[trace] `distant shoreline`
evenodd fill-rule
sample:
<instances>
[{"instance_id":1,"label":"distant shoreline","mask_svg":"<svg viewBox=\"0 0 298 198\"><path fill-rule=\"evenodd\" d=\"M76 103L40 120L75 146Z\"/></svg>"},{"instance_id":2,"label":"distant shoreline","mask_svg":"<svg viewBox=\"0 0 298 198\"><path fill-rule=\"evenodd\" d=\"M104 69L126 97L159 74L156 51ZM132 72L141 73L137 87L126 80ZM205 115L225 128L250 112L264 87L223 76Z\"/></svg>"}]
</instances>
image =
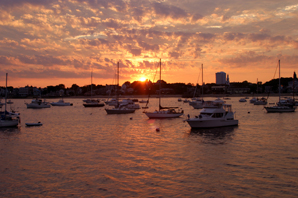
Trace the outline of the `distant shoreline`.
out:
<instances>
[{"instance_id":1,"label":"distant shoreline","mask_svg":"<svg viewBox=\"0 0 298 198\"><path fill-rule=\"evenodd\" d=\"M236 97L263 97L267 98L268 96L268 94L225 94L227 95L219 94L205 94L207 95L203 95L203 97L225 98ZM149 97L145 95L123 95L118 97L121 99L122 98L129 98L131 99L136 98L140 98L144 99ZM167 98L183 98L188 99L179 94L172 94L170 95L163 95L160 97ZM90 98L91 96L65 96L63 97L64 99L69 98L76 98L81 99L86 98ZM115 96L110 97L105 95L96 95L91 97L94 98L101 98L105 99L110 98L115 98ZM282 92L281 97L293 97L293 94L291 93L283 93ZM31 99L36 97L29 96L31 97L21 98L9 98L12 99ZM43 97L41 98L50 99L57 99L62 97ZM279 94L277 93L270 93L269 96L279 96ZM158 95L150 95L150 98L157 98L160 96ZM189 97L187 98L191 98L193 97Z\"/></svg>"}]
</instances>

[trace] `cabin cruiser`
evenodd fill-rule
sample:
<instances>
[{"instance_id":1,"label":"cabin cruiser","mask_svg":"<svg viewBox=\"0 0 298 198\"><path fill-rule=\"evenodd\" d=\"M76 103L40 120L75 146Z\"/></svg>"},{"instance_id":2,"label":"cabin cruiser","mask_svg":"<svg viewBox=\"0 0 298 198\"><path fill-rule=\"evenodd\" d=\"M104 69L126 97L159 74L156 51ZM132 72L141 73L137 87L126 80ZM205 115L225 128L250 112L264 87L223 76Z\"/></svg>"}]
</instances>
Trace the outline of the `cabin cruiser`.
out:
<instances>
[{"instance_id":1,"label":"cabin cruiser","mask_svg":"<svg viewBox=\"0 0 298 198\"><path fill-rule=\"evenodd\" d=\"M115 107L111 109L107 109L106 107L105 111L108 113L106 114L123 114L134 113L135 111L135 109L129 108L125 105L120 105L117 107L116 105Z\"/></svg>"},{"instance_id":2,"label":"cabin cruiser","mask_svg":"<svg viewBox=\"0 0 298 198\"><path fill-rule=\"evenodd\" d=\"M119 105L126 106L126 108L133 109L140 109L140 105L134 102L133 100L129 99L124 99L120 101L117 100L117 99L113 99L109 101L104 102L110 106L117 106Z\"/></svg>"},{"instance_id":3,"label":"cabin cruiser","mask_svg":"<svg viewBox=\"0 0 298 198\"><path fill-rule=\"evenodd\" d=\"M253 97L255 98L250 99L250 103L255 103L257 100L257 98Z\"/></svg>"},{"instance_id":4,"label":"cabin cruiser","mask_svg":"<svg viewBox=\"0 0 298 198\"><path fill-rule=\"evenodd\" d=\"M240 102L246 102L248 101L244 98L240 98L239 101Z\"/></svg>"},{"instance_id":5,"label":"cabin cruiser","mask_svg":"<svg viewBox=\"0 0 298 198\"><path fill-rule=\"evenodd\" d=\"M234 117L235 112L232 111L232 107L230 104L226 104L218 100L216 101L205 101L204 107L201 111L199 115L194 118L190 118L186 120L192 129L193 128L209 128L218 127L229 126L238 125L238 120L235 120Z\"/></svg>"},{"instance_id":6,"label":"cabin cruiser","mask_svg":"<svg viewBox=\"0 0 298 198\"><path fill-rule=\"evenodd\" d=\"M258 100L254 102L254 105L266 105L267 103L267 99L263 97L260 99L256 99Z\"/></svg>"},{"instance_id":7,"label":"cabin cruiser","mask_svg":"<svg viewBox=\"0 0 298 198\"><path fill-rule=\"evenodd\" d=\"M46 100L42 101L41 99L36 99L38 98L34 99L30 102L32 103L25 103L27 106L27 108L39 109L42 108L49 108L51 107L50 103L45 101Z\"/></svg>"},{"instance_id":8,"label":"cabin cruiser","mask_svg":"<svg viewBox=\"0 0 298 198\"><path fill-rule=\"evenodd\" d=\"M55 102L49 103L53 106L71 106L74 104L66 102L63 101L65 100L61 99L57 102Z\"/></svg>"}]
</instances>

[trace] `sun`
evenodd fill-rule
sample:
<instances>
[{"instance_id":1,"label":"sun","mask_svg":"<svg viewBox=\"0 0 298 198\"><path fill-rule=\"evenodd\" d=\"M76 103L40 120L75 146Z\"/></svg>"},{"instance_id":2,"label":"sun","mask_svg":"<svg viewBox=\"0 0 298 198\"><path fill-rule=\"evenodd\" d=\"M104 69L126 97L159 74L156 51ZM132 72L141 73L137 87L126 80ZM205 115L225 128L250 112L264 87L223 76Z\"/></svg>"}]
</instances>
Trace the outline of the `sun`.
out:
<instances>
[{"instance_id":1,"label":"sun","mask_svg":"<svg viewBox=\"0 0 298 198\"><path fill-rule=\"evenodd\" d=\"M146 77L141 77L139 80L143 82L146 80Z\"/></svg>"}]
</instances>

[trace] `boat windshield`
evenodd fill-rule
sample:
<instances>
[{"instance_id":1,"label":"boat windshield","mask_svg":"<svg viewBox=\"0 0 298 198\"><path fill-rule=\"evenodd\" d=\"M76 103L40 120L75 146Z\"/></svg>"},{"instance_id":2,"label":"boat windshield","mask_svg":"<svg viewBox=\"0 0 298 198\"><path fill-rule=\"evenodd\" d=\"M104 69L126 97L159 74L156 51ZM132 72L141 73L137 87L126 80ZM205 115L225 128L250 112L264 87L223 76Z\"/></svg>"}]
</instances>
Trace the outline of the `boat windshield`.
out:
<instances>
[{"instance_id":1,"label":"boat windshield","mask_svg":"<svg viewBox=\"0 0 298 198\"><path fill-rule=\"evenodd\" d=\"M200 117L208 117L212 116L212 113L206 113L202 112L201 114L200 112Z\"/></svg>"}]
</instances>

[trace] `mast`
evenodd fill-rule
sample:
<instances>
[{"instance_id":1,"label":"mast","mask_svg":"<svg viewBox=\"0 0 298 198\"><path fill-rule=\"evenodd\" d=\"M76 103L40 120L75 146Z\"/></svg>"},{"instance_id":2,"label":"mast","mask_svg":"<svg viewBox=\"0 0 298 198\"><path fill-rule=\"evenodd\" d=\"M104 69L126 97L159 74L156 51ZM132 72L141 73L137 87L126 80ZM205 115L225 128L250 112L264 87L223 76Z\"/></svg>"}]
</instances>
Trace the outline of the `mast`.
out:
<instances>
[{"instance_id":1,"label":"mast","mask_svg":"<svg viewBox=\"0 0 298 198\"><path fill-rule=\"evenodd\" d=\"M6 85L5 98L5 111L4 114L6 118L7 104L7 79L8 73L6 73Z\"/></svg>"},{"instance_id":2,"label":"mast","mask_svg":"<svg viewBox=\"0 0 298 198\"><path fill-rule=\"evenodd\" d=\"M293 79L293 104L295 102L295 98L294 94L295 84L296 74L294 70Z\"/></svg>"},{"instance_id":3,"label":"mast","mask_svg":"<svg viewBox=\"0 0 298 198\"><path fill-rule=\"evenodd\" d=\"M161 108L160 109L161 105L161 57L160 60L160 76L159 89L159 112Z\"/></svg>"},{"instance_id":4,"label":"mast","mask_svg":"<svg viewBox=\"0 0 298 198\"><path fill-rule=\"evenodd\" d=\"M119 84L119 63L118 61L117 68L117 82L116 93L117 107L119 106L118 100L119 98L118 88Z\"/></svg>"},{"instance_id":5,"label":"mast","mask_svg":"<svg viewBox=\"0 0 298 198\"><path fill-rule=\"evenodd\" d=\"M280 93L281 95L280 91L281 87L280 86L281 86L280 79L280 59L278 63L279 63L279 100L280 102Z\"/></svg>"},{"instance_id":6,"label":"mast","mask_svg":"<svg viewBox=\"0 0 298 198\"><path fill-rule=\"evenodd\" d=\"M201 65L202 67L202 102L203 100L203 64Z\"/></svg>"},{"instance_id":7,"label":"mast","mask_svg":"<svg viewBox=\"0 0 298 198\"><path fill-rule=\"evenodd\" d=\"M91 71L91 99L92 97L92 72L94 71Z\"/></svg>"}]
</instances>

